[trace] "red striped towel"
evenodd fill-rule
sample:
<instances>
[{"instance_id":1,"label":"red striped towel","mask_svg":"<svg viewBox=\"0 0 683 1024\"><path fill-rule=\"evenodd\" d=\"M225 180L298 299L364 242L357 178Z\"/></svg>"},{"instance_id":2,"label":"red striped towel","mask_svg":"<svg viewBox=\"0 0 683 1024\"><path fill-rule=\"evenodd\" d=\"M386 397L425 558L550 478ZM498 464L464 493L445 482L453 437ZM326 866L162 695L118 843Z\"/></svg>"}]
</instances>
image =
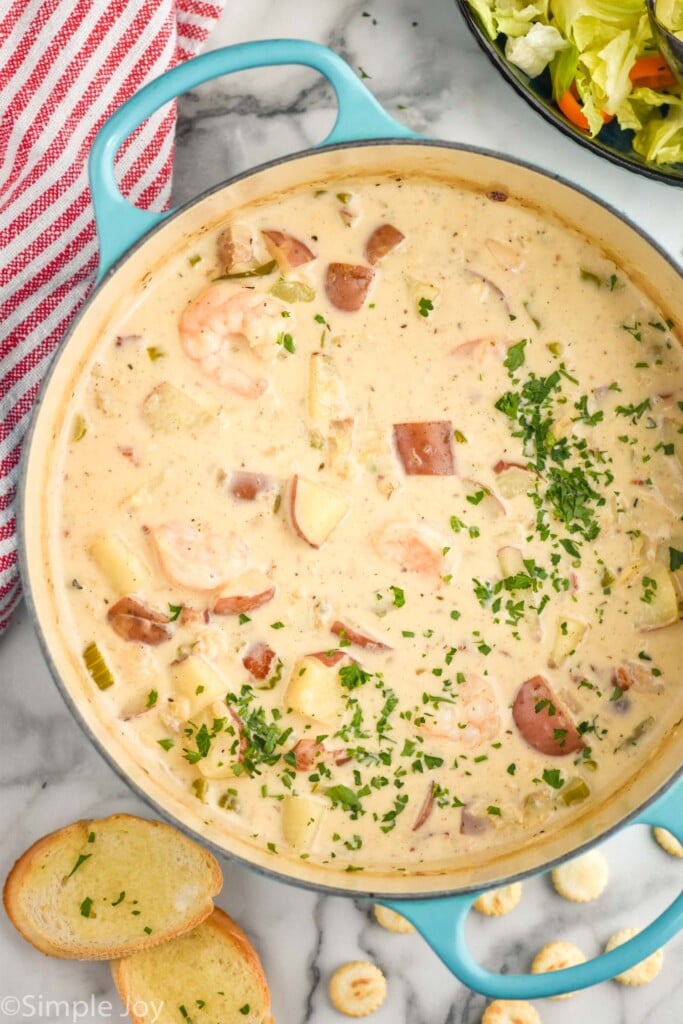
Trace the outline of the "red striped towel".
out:
<instances>
[{"instance_id":1,"label":"red striped towel","mask_svg":"<svg viewBox=\"0 0 683 1024\"><path fill-rule=\"evenodd\" d=\"M97 264L97 243L85 165L92 139L107 116L144 83L199 51L222 9L223 0L35 0L8 0L10 7L0 14L0 266L0 634L4 631L21 596L17 565L15 500L21 444L33 402L54 351L93 282ZM161 210L167 204L170 190L176 109L165 109L150 119L123 147L115 164L122 191L139 206Z\"/></svg>"}]
</instances>

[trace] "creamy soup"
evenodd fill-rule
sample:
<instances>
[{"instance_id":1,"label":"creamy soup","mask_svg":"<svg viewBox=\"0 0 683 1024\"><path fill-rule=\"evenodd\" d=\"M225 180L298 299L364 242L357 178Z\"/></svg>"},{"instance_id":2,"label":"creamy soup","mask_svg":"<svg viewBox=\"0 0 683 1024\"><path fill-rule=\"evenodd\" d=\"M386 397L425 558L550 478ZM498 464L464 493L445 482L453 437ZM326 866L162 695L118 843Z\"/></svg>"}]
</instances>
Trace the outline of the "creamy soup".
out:
<instances>
[{"instance_id":1,"label":"creamy soup","mask_svg":"<svg viewBox=\"0 0 683 1024\"><path fill-rule=\"evenodd\" d=\"M296 190L251 207L200 235L146 280L98 342L77 386L61 441L56 496L61 534L55 569L86 686L97 696L102 716L146 769L225 831L278 855L353 870L431 872L495 846L525 844L610 796L649 754L667 726L680 664L679 603L683 562L683 366L674 327L604 254L576 233L498 192L478 193L426 180L352 178Z\"/></svg>"}]
</instances>

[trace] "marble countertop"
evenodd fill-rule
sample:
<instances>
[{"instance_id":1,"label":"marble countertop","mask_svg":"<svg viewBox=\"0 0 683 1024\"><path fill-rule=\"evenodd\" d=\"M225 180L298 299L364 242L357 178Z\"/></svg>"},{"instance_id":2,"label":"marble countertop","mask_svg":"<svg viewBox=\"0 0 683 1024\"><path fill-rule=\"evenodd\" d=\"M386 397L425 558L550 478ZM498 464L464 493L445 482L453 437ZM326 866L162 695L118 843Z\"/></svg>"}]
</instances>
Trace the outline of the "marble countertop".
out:
<instances>
[{"instance_id":1,"label":"marble countertop","mask_svg":"<svg viewBox=\"0 0 683 1024\"><path fill-rule=\"evenodd\" d=\"M604 162L549 126L498 77L471 37L452 0L432 0L427 4L401 0L252 0L240 4L227 0L226 10L210 44L214 47L260 38L301 37L325 43L344 56L391 115L414 130L438 138L477 145L527 160L589 189L644 229L680 263L683 247L680 189L651 181ZM380 965L388 980L388 1000L371 1019L379 1024L478 1024L487 1001L456 982L418 935L396 936L378 928L367 905L351 900L321 896L272 881L224 860L225 886L218 902L245 927L261 954L272 991L274 1016L278 1024L337 1024L344 1019L328 1002L327 980L337 965L352 959L369 959ZM75 818L124 811L147 814L146 808L93 749L68 712L46 671L28 614L22 609L0 647L2 698L0 758L0 873L4 877L16 856L41 835ZM314 72L298 67L245 72L207 85L181 100L174 195L178 203L252 165L311 146L325 137L335 119L331 91ZM473 950L489 966L510 972L527 969L537 948L556 937L573 940L591 956L617 927L642 927L674 897L680 886L681 863L660 850L645 828L635 826L604 844L610 867L610 885L599 901L581 906L559 899L546 877L527 881L521 905L509 916L491 920L474 915L467 928ZM33 1019L64 1024L126 1019L106 965L48 960L19 938L4 916L0 920L0 1023ZM683 1018L683 935L668 944L661 973L652 984L633 990L609 981L563 1002L537 1001L543 1024L569 1024L579 1014L604 1024L678 1024Z\"/></svg>"}]
</instances>

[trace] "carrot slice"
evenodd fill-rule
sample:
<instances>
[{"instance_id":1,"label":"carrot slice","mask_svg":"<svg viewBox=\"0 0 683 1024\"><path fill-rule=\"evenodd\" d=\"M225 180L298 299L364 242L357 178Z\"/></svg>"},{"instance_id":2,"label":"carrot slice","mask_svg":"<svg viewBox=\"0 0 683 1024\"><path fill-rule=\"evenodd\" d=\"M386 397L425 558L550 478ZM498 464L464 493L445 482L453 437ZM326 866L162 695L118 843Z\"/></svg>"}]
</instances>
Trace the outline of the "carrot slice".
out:
<instances>
[{"instance_id":1,"label":"carrot slice","mask_svg":"<svg viewBox=\"0 0 683 1024\"><path fill-rule=\"evenodd\" d=\"M571 123L583 130L589 131L589 124L579 103L569 88L557 101L558 106Z\"/></svg>"},{"instance_id":2,"label":"carrot slice","mask_svg":"<svg viewBox=\"0 0 683 1024\"><path fill-rule=\"evenodd\" d=\"M581 106L574 92L574 85L557 100L558 106L571 123L585 131L589 131L589 124L584 114ZM607 123L613 119L613 115L606 114L605 112L599 112L604 123Z\"/></svg>"},{"instance_id":3,"label":"carrot slice","mask_svg":"<svg viewBox=\"0 0 683 1024\"><path fill-rule=\"evenodd\" d=\"M655 89L664 89L672 87L677 84L676 78L661 54L639 57L635 62L629 73L630 80L637 86Z\"/></svg>"}]
</instances>

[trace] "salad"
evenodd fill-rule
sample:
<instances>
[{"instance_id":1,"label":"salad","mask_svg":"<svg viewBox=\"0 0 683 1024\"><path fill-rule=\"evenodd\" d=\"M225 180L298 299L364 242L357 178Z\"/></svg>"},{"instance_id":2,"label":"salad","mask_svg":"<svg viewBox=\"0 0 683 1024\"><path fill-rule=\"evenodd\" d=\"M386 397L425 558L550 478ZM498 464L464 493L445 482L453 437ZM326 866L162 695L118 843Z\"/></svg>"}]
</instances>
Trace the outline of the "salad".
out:
<instances>
[{"instance_id":1,"label":"salad","mask_svg":"<svg viewBox=\"0 0 683 1024\"><path fill-rule=\"evenodd\" d=\"M467 0L491 40L506 36L505 58L533 79L549 69L554 101L568 120L594 138L608 122L615 118L620 128L633 131L633 149L646 160L661 165L683 163L683 89L655 46L645 0L471 0ZM679 0L659 0L658 15L672 31L683 29L683 3Z\"/></svg>"}]
</instances>

